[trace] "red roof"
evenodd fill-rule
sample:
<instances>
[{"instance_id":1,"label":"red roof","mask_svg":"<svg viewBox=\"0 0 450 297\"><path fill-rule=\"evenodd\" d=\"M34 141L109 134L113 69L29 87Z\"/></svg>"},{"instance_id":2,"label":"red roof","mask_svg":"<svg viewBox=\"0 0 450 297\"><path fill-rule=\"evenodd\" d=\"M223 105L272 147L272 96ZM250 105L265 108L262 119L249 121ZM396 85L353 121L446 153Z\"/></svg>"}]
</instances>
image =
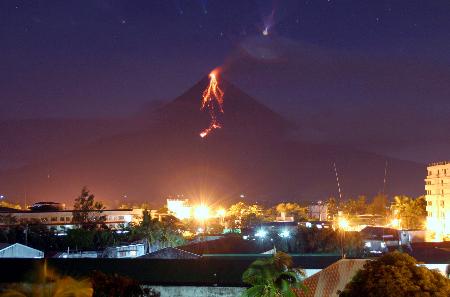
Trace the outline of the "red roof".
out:
<instances>
[{"instance_id":1,"label":"red roof","mask_svg":"<svg viewBox=\"0 0 450 297\"><path fill-rule=\"evenodd\" d=\"M304 280L304 284L307 288L306 292L302 291L301 289L296 291L298 297L337 297L337 290L343 290L345 286L353 277L359 269L361 269L368 260L362 259L342 259Z\"/></svg>"}]
</instances>

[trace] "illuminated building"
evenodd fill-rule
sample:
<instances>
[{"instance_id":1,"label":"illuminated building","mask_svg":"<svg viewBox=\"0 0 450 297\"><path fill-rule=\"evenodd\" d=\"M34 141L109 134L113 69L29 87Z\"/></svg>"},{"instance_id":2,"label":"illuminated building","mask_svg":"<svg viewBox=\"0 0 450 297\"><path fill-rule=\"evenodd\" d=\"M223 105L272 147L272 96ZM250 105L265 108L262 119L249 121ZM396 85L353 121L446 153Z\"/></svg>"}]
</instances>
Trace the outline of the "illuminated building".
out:
<instances>
[{"instance_id":1,"label":"illuminated building","mask_svg":"<svg viewBox=\"0 0 450 297\"><path fill-rule=\"evenodd\" d=\"M52 209L45 207L38 207L33 210L19 210L15 209L3 210L0 211L0 216L11 216L15 220L9 224L33 224L37 222L50 228L55 229L57 232L72 228L77 224L73 222L73 214L74 210L68 210ZM91 211L93 215L101 216L105 218L104 224L113 229L121 229L123 225L124 227L131 223L136 223L142 220L142 209L107 209L100 212L95 211ZM0 227L8 224L7 222L0 222Z\"/></svg>"},{"instance_id":2,"label":"illuminated building","mask_svg":"<svg viewBox=\"0 0 450 297\"><path fill-rule=\"evenodd\" d=\"M188 204L189 200L187 199L167 199L167 207L169 214L170 214L181 220L183 219L187 219L191 218L192 207Z\"/></svg>"},{"instance_id":3,"label":"illuminated building","mask_svg":"<svg viewBox=\"0 0 450 297\"><path fill-rule=\"evenodd\" d=\"M450 237L450 162L444 162L432 163L427 168L428 172L425 181L426 198L427 204L426 208L427 212L427 229L431 234L433 241L440 241Z\"/></svg>"},{"instance_id":4,"label":"illuminated building","mask_svg":"<svg viewBox=\"0 0 450 297\"><path fill-rule=\"evenodd\" d=\"M309 218L314 219L321 221L324 221L328 219L328 208L326 204L321 201L318 201L318 202L308 205L308 212Z\"/></svg>"}]
</instances>

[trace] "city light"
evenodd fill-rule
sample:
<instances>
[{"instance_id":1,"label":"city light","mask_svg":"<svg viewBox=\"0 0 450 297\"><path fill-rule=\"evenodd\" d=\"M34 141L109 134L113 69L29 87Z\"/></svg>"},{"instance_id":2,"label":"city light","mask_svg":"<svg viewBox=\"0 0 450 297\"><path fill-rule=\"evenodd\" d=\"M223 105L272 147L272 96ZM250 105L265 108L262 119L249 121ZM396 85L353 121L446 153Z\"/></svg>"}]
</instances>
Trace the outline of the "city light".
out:
<instances>
[{"instance_id":1,"label":"city light","mask_svg":"<svg viewBox=\"0 0 450 297\"><path fill-rule=\"evenodd\" d=\"M434 241L438 242L442 241L443 237L443 233L442 226L436 217L427 217L426 228L427 226L427 231L431 232L431 238L429 238L430 241Z\"/></svg>"},{"instance_id":2,"label":"city light","mask_svg":"<svg viewBox=\"0 0 450 297\"><path fill-rule=\"evenodd\" d=\"M205 205L199 205L195 207L194 212L194 217L198 220L202 221L207 220L210 216L209 211L209 207Z\"/></svg>"},{"instance_id":3,"label":"city light","mask_svg":"<svg viewBox=\"0 0 450 297\"><path fill-rule=\"evenodd\" d=\"M338 221L338 225L340 229L347 230L349 227L349 222L348 220L344 218L340 218Z\"/></svg>"},{"instance_id":4,"label":"city light","mask_svg":"<svg viewBox=\"0 0 450 297\"><path fill-rule=\"evenodd\" d=\"M283 238L287 238L291 235L290 234L288 230L284 230L278 235Z\"/></svg>"},{"instance_id":5,"label":"city light","mask_svg":"<svg viewBox=\"0 0 450 297\"><path fill-rule=\"evenodd\" d=\"M188 200L186 199L182 200L178 199L167 199L167 207L170 213L174 215L177 218L181 220L185 219L189 219L191 216L191 208L188 204Z\"/></svg>"},{"instance_id":6,"label":"city light","mask_svg":"<svg viewBox=\"0 0 450 297\"><path fill-rule=\"evenodd\" d=\"M225 217L226 213L226 210L222 208L221 208L217 210L217 216L220 217Z\"/></svg>"},{"instance_id":7,"label":"city light","mask_svg":"<svg viewBox=\"0 0 450 297\"><path fill-rule=\"evenodd\" d=\"M396 219L396 218L392 220L390 225L394 228L398 228L396 229L400 228L401 219L400 221L400 219Z\"/></svg>"},{"instance_id":8,"label":"city light","mask_svg":"<svg viewBox=\"0 0 450 297\"><path fill-rule=\"evenodd\" d=\"M255 235L256 237L263 238L267 236L267 231L266 231L262 229L261 229L259 230L255 233Z\"/></svg>"}]
</instances>

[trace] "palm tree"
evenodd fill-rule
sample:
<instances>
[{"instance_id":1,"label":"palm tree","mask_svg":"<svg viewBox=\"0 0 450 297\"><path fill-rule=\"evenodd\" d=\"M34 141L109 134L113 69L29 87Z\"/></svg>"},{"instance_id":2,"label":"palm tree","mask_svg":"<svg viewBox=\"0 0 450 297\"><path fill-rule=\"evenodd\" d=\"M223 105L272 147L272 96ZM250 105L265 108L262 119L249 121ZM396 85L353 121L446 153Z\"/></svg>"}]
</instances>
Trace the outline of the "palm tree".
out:
<instances>
[{"instance_id":1,"label":"palm tree","mask_svg":"<svg viewBox=\"0 0 450 297\"><path fill-rule=\"evenodd\" d=\"M306 289L301 282L305 275L303 270L294 268L292 268L292 259L288 254L281 252L277 252L274 256L268 259L261 259L254 261L244 273L242 278L244 282L252 286L242 294L242 297L295 297L296 295L293 289L297 288Z\"/></svg>"}]
</instances>

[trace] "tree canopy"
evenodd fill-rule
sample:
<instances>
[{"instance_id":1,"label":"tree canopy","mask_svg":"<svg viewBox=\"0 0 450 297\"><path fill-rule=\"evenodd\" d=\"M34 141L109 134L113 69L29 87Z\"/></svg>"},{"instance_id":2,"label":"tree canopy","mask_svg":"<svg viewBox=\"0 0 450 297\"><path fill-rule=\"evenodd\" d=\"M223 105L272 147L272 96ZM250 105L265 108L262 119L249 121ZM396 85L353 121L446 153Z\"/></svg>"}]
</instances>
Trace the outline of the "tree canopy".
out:
<instances>
[{"instance_id":1,"label":"tree canopy","mask_svg":"<svg viewBox=\"0 0 450 297\"><path fill-rule=\"evenodd\" d=\"M294 220L298 221L302 221L307 219L307 207L303 207L296 203L281 203L277 205L276 204L275 208L278 213L285 213L286 216L290 216L294 217Z\"/></svg>"},{"instance_id":2,"label":"tree canopy","mask_svg":"<svg viewBox=\"0 0 450 297\"><path fill-rule=\"evenodd\" d=\"M418 296L450 296L450 280L437 271L418 265L418 262L412 257L404 253L396 252L392 252L372 261L368 261L361 270L357 272L353 279L347 284L343 291L339 293L339 297L357 297L361 296L370 297L382 296L387 297Z\"/></svg>"},{"instance_id":3,"label":"tree canopy","mask_svg":"<svg viewBox=\"0 0 450 297\"><path fill-rule=\"evenodd\" d=\"M95 201L95 196L86 188L88 187L83 187L80 195L75 199L73 215L73 222L80 225L82 227L88 229L94 228L105 221L105 217L100 215L105 208L102 202Z\"/></svg>"},{"instance_id":4,"label":"tree canopy","mask_svg":"<svg viewBox=\"0 0 450 297\"><path fill-rule=\"evenodd\" d=\"M282 252L277 252L273 257L266 259L261 259L254 261L244 273L242 278L244 282L252 286L243 293L241 297L295 297L296 295L293 289L296 288L304 288L301 282L305 274L301 269L292 268L293 263L292 259L289 255Z\"/></svg>"},{"instance_id":5,"label":"tree canopy","mask_svg":"<svg viewBox=\"0 0 450 297\"><path fill-rule=\"evenodd\" d=\"M249 205L243 202L238 202L238 203L231 205L227 212L227 224L230 229L250 227L251 226L260 223L263 219L263 208L257 204Z\"/></svg>"},{"instance_id":6,"label":"tree canopy","mask_svg":"<svg viewBox=\"0 0 450 297\"><path fill-rule=\"evenodd\" d=\"M424 196L419 197L415 199L405 196L395 196L393 206L392 204L392 209L394 213L394 216L400 220L400 227L407 229L422 229L427 215L426 208L426 201Z\"/></svg>"}]
</instances>

